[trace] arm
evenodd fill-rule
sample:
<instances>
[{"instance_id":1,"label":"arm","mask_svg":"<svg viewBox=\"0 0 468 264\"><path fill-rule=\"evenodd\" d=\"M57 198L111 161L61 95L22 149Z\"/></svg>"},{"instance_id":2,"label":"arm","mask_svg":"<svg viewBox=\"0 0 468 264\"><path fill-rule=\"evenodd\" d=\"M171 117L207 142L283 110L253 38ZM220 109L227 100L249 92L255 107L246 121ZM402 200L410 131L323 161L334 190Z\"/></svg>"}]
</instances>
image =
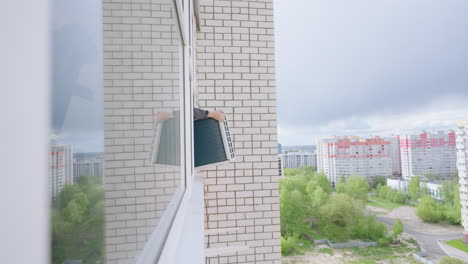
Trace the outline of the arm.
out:
<instances>
[{"instance_id":1,"label":"arm","mask_svg":"<svg viewBox=\"0 0 468 264\"><path fill-rule=\"evenodd\" d=\"M207 119L208 117L209 111L198 108L193 108L193 115L194 121L199 120Z\"/></svg>"},{"instance_id":2,"label":"arm","mask_svg":"<svg viewBox=\"0 0 468 264\"><path fill-rule=\"evenodd\" d=\"M214 111L212 112L205 110L197 108L195 108L194 107L193 112L194 121L199 120L207 119L208 118L212 118L218 121L223 122L224 122L224 112L222 111Z\"/></svg>"}]
</instances>

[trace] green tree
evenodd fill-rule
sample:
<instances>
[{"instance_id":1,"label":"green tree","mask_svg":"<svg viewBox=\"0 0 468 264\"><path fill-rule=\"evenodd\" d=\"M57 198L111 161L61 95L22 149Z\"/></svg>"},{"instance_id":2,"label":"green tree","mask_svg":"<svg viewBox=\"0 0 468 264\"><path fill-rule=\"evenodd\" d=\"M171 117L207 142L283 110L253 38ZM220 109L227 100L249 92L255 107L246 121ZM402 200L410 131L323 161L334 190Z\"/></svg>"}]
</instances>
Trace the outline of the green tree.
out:
<instances>
[{"instance_id":1,"label":"green tree","mask_svg":"<svg viewBox=\"0 0 468 264\"><path fill-rule=\"evenodd\" d=\"M298 234L303 234L307 230L308 226L306 222L306 209L303 195L300 191L296 189L291 191L283 187L280 192L280 209L281 213L280 216L281 232L283 236L291 235L295 233Z\"/></svg>"},{"instance_id":2,"label":"green tree","mask_svg":"<svg viewBox=\"0 0 468 264\"><path fill-rule=\"evenodd\" d=\"M64 219L68 222L75 224L81 223L84 219L85 215L85 213L82 207L74 200L73 200L68 203L67 207L63 210Z\"/></svg>"},{"instance_id":3,"label":"green tree","mask_svg":"<svg viewBox=\"0 0 468 264\"><path fill-rule=\"evenodd\" d=\"M52 210L51 224L52 238L52 264L61 264L68 259L81 259L86 264L97 263L103 260L104 214L104 191L100 182L99 178L92 176L81 176L75 184L66 186L62 190L57 199Z\"/></svg>"},{"instance_id":4,"label":"green tree","mask_svg":"<svg viewBox=\"0 0 468 264\"><path fill-rule=\"evenodd\" d=\"M400 218L396 219L395 223L394 223L392 231L393 231L393 238L396 239L397 239L399 235L403 232L403 225L400 219L398 219Z\"/></svg>"},{"instance_id":5,"label":"green tree","mask_svg":"<svg viewBox=\"0 0 468 264\"><path fill-rule=\"evenodd\" d=\"M326 202L328 198L328 194L320 187L317 187L313 193L311 198L312 202L312 206L313 206L315 211L319 210L321 206L323 206Z\"/></svg>"},{"instance_id":6,"label":"green tree","mask_svg":"<svg viewBox=\"0 0 468 264\"><path fill-rule=\"evenodd\" d=\"M442 205L437 202L429 195L424 195L421 199L419 204L417 205L416 212L417 216L422 220L426 222L435 223L444 220L444 215L442 207Z\"/></svg>"},{"instance_id":7,"label":"green tree","mask_svg":"<svg viewBox=\"0 0 468 264\"><path fill-rule=\"evenodd\" d=\"M353 202L347 194L332 194L325 205L321 209L321 213L320 211L322 221L326 223L331 223L335 225L342 226L347 226L351 224L354 219L362 213L363 205L362 203Z\"/></svg>"},{"instance_id":8,"label":"green tree","mask_svg":"<svg viewBox=\"0 0 468 264\"><path fill-rule=\"evenodd\" d=\"M61 210L63 210L74 197L77 193L81 192L79 185L75 184L71 185L68 185L64 186L62 190L59 194L58 197L55 202L55 207Z\"/></svg>"},{"instance_id":9,"label":"green tree","mask_svg":"<svg viewBox=\"0 0 468 264\"><path fill-rule=\"evenodd\" d=\"M382 186L386 185L386 177L384 176L374 176L376 177L372 177L369 179L369 183L370 189L374 189L380 184Z\"/></svg>"},{"instance_id":10,"label":"green tree","mask_svg":"<svg viewBox=\"0 0 468 264\"><path fill-rule=\"evenodd\" d=\"M444 181L441 188L440 192L442 196L442 198L445 204L446 203L453 204L455 196L455 193L458 193L458 185L454 184L449 183L451 182Z\"/></svg>"},{"instance_id":11,"label":"green tree","mask_svg":"<svg viewBox=\"0 0 468 264\"><path fill-rule=\"evenodd\" d=\"M284 171L284 175L287 177L295 176L300 174L300 170L295 168L285 168Z\"/></svg>"},{"instance_id":12,"label":"green tree","mask_svg":"<svg viewBox=\"0 0 468 264\"><path fill-rule=\"evenodd\" d=\"M426 172L424 176L429 180L439 180L440 178L440 176L439 175L428 172L427 174Z\"/></svg>"},{"instance_id":13,"label":"green tree","mask_svg":"<svg viewBox=\"0 0 468 264\"><path fill-rule=\"evenodd\" d=\"M418 175L414 175L409 182L408 187L408 194L411 199L415 201L416 200L421 196L420 182L420 178Z\"/></svg>"},{"instance_id":14,"label":"green tree","mask_svg":"<svg viewBox=\"0 0 468 264\"><path fill-rule=\"evenodd\" d=\"M442 191L444 199L444 212L447 219L451 224L460 224L461 222L461 212L460 195L459 191L460 185L458 184L447 184L447 185L444 189L444 184L442 190Z\"/></svg>"},{"instance_id":15,"label":"green tree","mask_svg":"<svg viewBox=\"0 0 468 264\"><path fill-rule=\"evenodd\" d=\"M328 193L328 194L332 192L332 187L328 178L325 174L319 173L315 173L313 176L313 180L315 181L317 185L321 187L324 192Z\"/></svg>"},{"instance_id":16,"label":"green tree","mask_svg":"<svg viewBox=\"0 0 468 264\"><path fill-rule=\"evenodd\" d=\"M345 191L345 178L344 176L340 176L338 182L336 184L336 192L339 193L344 193Z\"/></svg>"},{"instance_id":17,"label":"green tree","mask_svg":"<svg viewBox=\"0 0 468 264\"><path fill-rule=\"evenodd\" d=\"M363 202L367 201L367 197L369 190L369 185L364 177L356 176L352 176L350 177L349 177L345 185L344 192L353 198L362 200Z\"/></svg>"},{"instance_id":18,"label":"green tree","mask_svg":"<svg viewBox=\"0 0 468 264\"><path fill-rule=\"evenodd\" d=\"M310 198L311 199L313 199L314 194L317 188L321 188L324 193L328 194L332 192L332 188L330 183L326 175L317 173L314 173L311 178L307 184L306 188L306 192Z\"/></svg>"}]
</instances>

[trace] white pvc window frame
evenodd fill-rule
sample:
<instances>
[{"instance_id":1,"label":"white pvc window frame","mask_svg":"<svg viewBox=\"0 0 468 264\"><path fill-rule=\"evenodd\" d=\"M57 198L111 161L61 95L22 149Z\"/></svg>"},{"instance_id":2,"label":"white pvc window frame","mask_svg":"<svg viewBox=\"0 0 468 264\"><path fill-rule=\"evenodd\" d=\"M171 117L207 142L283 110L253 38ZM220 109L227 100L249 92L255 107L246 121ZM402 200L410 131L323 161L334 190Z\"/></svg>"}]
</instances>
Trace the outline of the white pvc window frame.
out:
<instances>
[{"instance_id":1,"label":"white pvc window frame","mask_svg":"<svg viewBox=\"0 0 468 264\"><path fill-rule=\"evenodd\" d=\"M2 122L0 133L0 138L2 142L0 152L0 163L2 170L2 183L4 187L0 195L0 209L2 213L0 220L0 241L1 249L0 258L3 263L18 264L27 263L48 264L50 251L49 214L49 202L47 188L47 162L49 127L49 101L50 85L51 45L50 0L20 0L18 1L4 1L0 13L0 26L3 40L0 44L0 53L2 58L0 62L0 75L3 82L0 99L0 115Z\"/></svg>"},{"instance_id":2,"label":"white pvc window frame","mask_svg":"<svg viewBox=\"0 0 468 264\"><path fill-rule=\"evenodd\" d=\"M183 95L181 100L184 107L184 114L182 118L183 126L182 151L183 155L181 164L183 169L182 176L185 183L185 190L176 194L172 202L168 205L159 225L153 233L138 260L137 264L170 263L204 263L204 239L203 216L203 185L201 177L195 175L193 151L193 88L196 83L196 74L194 64L196 59L194 46L196 38L193 23L199 18L195 14L198 10L198 1L188 0L173 0L176 9L181 36L183 52L182 65L182 73Z\"/></svg>"}]
</instances>

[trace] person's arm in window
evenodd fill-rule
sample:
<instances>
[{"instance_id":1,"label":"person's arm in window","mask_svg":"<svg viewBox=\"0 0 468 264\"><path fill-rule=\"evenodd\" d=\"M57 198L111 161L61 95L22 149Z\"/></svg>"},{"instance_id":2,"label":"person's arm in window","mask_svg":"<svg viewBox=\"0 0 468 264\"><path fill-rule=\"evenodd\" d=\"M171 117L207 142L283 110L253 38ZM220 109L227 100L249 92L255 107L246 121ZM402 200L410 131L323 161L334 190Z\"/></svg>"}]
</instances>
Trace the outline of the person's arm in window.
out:
<instances>
[{"instance_id":1,"label":"person's arm in window","mask_svg":"<svg viewBox=\"0 0 468 264\"><path fill-rule=\"evenodd\" d=\"M224 122L224 112L220 110L216 111L209 111L198 108L194 108L193 111L193 115L194 121L199 120L207 119L208 118L212 118L221 122Z\"/></svg>"},{"instance_id":2,"label":"person's arm in window","mask_svg":"<svg viewBox=\"0 0 468 264\"><path fill-rule=\"evenodd\" d=\"M223 122L224 122L224 112L220 110L211 112L207 110L205 110L198 108L193 108L193 115L194 121L208 119L208 118L212 118L218 121ZM158 112L156 115L156 122L161 123L171 118L173 118L173 113L171 112Z\"/></svg>"}]
</instances>

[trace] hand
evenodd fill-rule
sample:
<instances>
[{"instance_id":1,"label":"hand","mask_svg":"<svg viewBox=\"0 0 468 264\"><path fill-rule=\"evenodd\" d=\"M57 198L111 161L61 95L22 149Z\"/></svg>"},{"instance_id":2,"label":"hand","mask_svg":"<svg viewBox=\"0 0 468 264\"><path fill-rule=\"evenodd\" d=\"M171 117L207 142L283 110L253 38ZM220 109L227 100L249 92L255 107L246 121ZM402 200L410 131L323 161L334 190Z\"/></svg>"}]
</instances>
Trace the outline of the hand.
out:
<instances>
[{"instance_id":1,"label":"hand","mask_svg":"<svg viewBox=\"0 0 468 264\"><path fill-rule=\"evenodd\" d=\"M156 121L157 123L161 123L171 118L173 118L173 114L170 112L158 112L157 114L156 112L155 118L156 116Z\"/></svg>"},{"instance_id":2,"label":"hand","mask_svg":"<svg viewBox=\"0 0 468 264\"><path fill-rule=\"evenodd\" d=\"M224 111L219 110L217 111L209 112L208 115L208 117L210 117L218 121L223 122L224 122L225 118L224 117Z\"/></svg>"}]
</instances>

